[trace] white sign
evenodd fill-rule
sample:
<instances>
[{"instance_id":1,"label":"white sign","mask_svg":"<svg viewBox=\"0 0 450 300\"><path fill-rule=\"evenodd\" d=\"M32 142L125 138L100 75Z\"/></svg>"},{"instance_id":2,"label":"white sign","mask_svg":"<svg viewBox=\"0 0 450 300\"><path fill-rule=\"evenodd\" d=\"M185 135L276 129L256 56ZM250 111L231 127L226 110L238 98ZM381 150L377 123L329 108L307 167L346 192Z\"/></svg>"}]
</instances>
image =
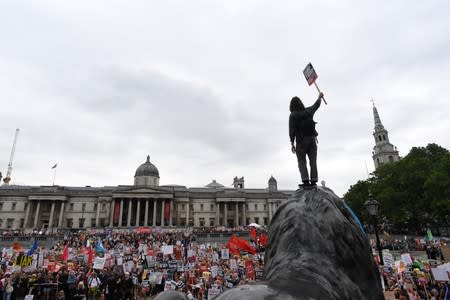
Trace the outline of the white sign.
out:
<instances>
[{"instance_id":1,"label":"white sign","mask_svg":"<svg viewBox=\"0 0 450 300\"><path fill-rule=\"evenodd\" d=\"M221 251L221 255L222 259L229 259L229 249L225 248L227 249L222 249Z\"/></svg>"},{"instance_id":2,"label":"white sign","mask_svg":"<svg viewBox=\"0 0 450 300\"><path fill-rule=\"evenodd\" d=\"M401 258L403 262L407 265L412 265L413 262L412 261L411 257L409 253L405 253L401 255Z\"/></svg>"},{"instance_id":3,"label":"white sign","mask_svg":"<svg viewBox=\"0 0 450 300\"><path fill-rule=\"evenodd\" d=\"M163 246L162 245L161 250L165 256L166 255L173 254L173 245L166 245L168 246Z\"/></svg>"},{"instance_id":4,"label":"white sign","mask_svg":"<svg viewBox=\"0 0 450 300\"><path fill-rule=\"evenodd\" d=\"M450 279L448 272L444 269L434 268L431 269L434 279L437 281L449 281Z\"/></svg>"},{"instance_id":5,"label":"white sign","mask_svg":"<svg viewBox=\"0 0 450 300\"><path fill-rule=\"evenodd\" d=\"M106 259L101 257L95 257L94 259L93 268L96 269L103 270L105 263Z\"/></svg>"},{"instance_id":6,"label":"white sign","mask_svg":"<svg viewBox=\"0 0 450 300\"><path fill-rule=\"evenodd\" d=\"M218 273L218 266L216 265L212 266L211 267L211 275L213 278L217 277Z\"/></svg>"},{"instance_id":7,"label":"white sign","mask_svg":"<svg viewBox=\"0 0 450 300\"><path fill-rule=\"evenodd\" d=\"M230 269L234 269L234 270L238 269L237 263L235 259L230 259Z\"/></svg>"},{"instance_id":8,"label":"white sign","mask_svg":"<svg viewBox=\"0 0 450 300\"><path fill-rule=\"evenodd\" d=\"M212 287L208 289L208 300L211 300L218 296L220 293L220 289L216 287Z\"/></svg>"},{"instance_id":9,"label":"white sign","mask_svg":"<svg viewBox=\"0 0 450 300\"><path fill-rule=\"evenodd\" d=\"M392 254L388 252L383 252L383 261L385 266L391 266L392 268L394 261L394 259Z\"/></svg>"}]
</instances>

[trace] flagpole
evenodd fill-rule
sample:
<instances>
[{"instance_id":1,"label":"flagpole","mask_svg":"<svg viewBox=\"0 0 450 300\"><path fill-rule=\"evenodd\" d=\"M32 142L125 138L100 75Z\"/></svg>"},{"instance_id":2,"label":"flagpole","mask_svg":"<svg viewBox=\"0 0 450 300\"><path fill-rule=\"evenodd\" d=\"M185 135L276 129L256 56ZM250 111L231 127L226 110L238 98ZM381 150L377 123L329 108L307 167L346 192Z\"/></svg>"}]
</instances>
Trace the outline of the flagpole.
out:
<instances>
[{"instance_id":1,"label":"flagpole","mask_svg":"<svg viewBox=\"0 0 450 300\"><path fill-rule=\"evenodd\" d=\"M57 168L55 166L54 171L53 183L53 187L55 185L56 171Z\"/></svg>"}]
</instances>

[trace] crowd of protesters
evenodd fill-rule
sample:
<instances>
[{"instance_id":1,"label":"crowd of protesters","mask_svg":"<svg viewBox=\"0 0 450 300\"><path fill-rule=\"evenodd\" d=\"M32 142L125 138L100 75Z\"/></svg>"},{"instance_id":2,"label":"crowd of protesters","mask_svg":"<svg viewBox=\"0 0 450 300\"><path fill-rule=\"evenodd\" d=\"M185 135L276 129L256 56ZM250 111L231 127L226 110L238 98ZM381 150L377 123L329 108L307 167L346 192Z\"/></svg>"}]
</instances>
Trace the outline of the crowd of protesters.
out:
<instances>
[{"instance_id":1,"label":"crowd of protesters","mask_svg":"<svg viewBox=\"0 0 450 300\"><path fill-rule=\"evenodd\" d=\"M247 244L250 250L242 251L229 245L230 250L223 244L202 244L195 241L195 234L191 231L170 231L154 233L141 233L122 231L106 232L89 234L85 232L68 233L62 241L47 249L37 246L31 254L31 249L24 249L17 244L8 249L2 249L0 277L0 299L25 299L25 295L33 295L35 299L151 299L164 290L177 290L185 292L189 299L211 299L225 290L240 284L255 280L262 277L264 248L255 242ZM33 265L20 266L20 258L28 254L33 257ZM96 268L94 259L103 258L104 265ZM238 241L245 241L237 237L233 237Z\"/></svg>"},{"instance_id":2,"label":"crowd of protesters","mask_svg":"<svg viewBox=\"0 0 450 300\"><path fill-rule=\"evenodd\" d=\"M181 230L160 230L156 232L136 232L115 230L91 232L67 232L63 239L47 249L35 243L29 250L16 243L1 251L0 286L0 300L27 299L32 295L34 300L67 299L152 299L158 294L166 290L175 290L184 292L189 299L210 300L227 289L262 278L264 270L264 247L267 242L267 236L263 230L252 229L249 230L250 242L233 235L227 243L201 243L196 240L197 232ZM440 250L442 243L418 240L417 249L427 250L425 254L426 258L419 259L412 256L393 257L392 261L379 265L385 291L390 291L397 299L450 299L450 294L446 281L436 281L432 269L442 264L443 256ZM383 241L384 246L393 245L401 241ZM220 228L209 232L224 232ZM22 257L32 257L29 261ZM240 231L248 228L236 228Z\"/></svg>"}]
</instances>

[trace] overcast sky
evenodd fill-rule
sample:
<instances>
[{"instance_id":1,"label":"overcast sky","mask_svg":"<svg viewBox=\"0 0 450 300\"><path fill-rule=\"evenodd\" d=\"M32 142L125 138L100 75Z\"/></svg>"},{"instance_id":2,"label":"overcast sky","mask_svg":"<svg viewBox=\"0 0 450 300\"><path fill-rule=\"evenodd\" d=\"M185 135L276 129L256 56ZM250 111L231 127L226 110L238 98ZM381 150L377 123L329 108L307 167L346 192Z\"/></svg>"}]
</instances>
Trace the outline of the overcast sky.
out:
<instances>
[{"instance_id":1,"label":"overcast sky","mask_svg":"<svg viewBox=\"0 0 450 300\"><path fill-rule=\"evenodd\" d=\"M295 155L291 154L288 133L289 100L296 94L309 106L317 99L317 91L306 83L301 71L311 60L319 76L317 81L329 104L321 106L315 117L319 134L318 157L319 177L341 197L352 184L367 177L365 163L373 171L372 151L374 122L370 99L374 98L383 124L389 131L389 138L404 157L413 146L424 146L433 142L450 149L450 37L450 1L211 1L0 1L0 172L6 174L15 128L21 128L13 164L12 184L51 185L53 178L52 166L58 162L56 184L72 186L132 185L135 170L149 156L160 172L160 184L178 184L193 187L204 186L214 179L230 187L234 176L244 176L247 188L266 188L271 174L276 178L280 189L296 189L300 179Z\"/></svg>"}]
</instances>

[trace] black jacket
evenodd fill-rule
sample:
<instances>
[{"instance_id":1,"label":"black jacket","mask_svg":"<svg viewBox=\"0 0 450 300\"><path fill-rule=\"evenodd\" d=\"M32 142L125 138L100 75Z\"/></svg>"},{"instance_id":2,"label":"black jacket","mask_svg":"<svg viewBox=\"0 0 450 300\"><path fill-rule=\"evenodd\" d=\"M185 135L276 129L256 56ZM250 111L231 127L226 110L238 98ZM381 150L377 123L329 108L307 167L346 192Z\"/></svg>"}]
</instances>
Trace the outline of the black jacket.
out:
<instances>
[{"instance_id":1,"label":"black jacket","mask_svg":"<svg viewBox=\"0 0 450 300\"><path fill-rule=\"evenodd\" d=\"M321 102L321 99L318 99L312 106L308 107L305 110L301 111L295 111L291 112L289 119L289 134L291 143L295 143L294 142L295 139L298 144L300 142L303 137L301 131L301 125L303 121L308 119L310 118L312 119L315 113L320 106Z\"/></svg>"}]
</instances>

